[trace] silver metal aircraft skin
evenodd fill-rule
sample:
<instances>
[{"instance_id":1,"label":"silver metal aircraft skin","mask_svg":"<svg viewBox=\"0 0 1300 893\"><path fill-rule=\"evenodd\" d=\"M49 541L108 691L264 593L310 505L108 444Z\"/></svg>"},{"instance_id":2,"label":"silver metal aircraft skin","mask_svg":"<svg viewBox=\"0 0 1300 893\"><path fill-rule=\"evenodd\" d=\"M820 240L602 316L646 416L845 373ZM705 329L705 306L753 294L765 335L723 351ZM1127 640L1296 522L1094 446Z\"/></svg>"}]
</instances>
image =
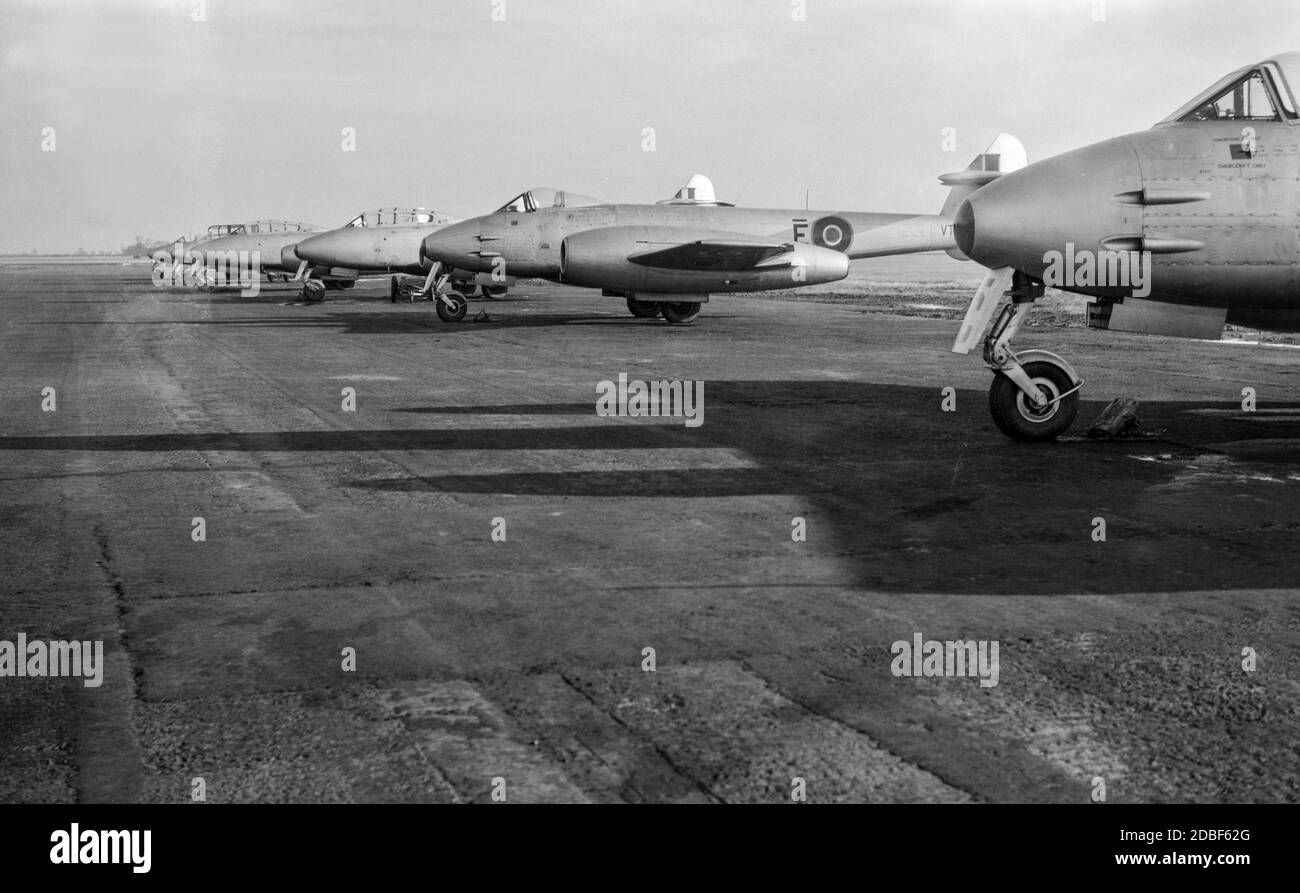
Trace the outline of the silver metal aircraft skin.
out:
<instances>
[{"instance_id":1,"label":"silver metal aircraft skin","mask_svg":"<svg viewBox=\"0 0 1300 893\"><path fill-rule=\"evenodd\" d=\"M669 323L693 322L710 293L746 292L834 282L846 277L851 259L940 250L955 251L951 216L962 200L988 182L1025 164L1023 146L1004 133L964 171L940 178L953 187L941 213L933 215L739 208L714 200L708 179L697 176L673 199L655 204L608 204L584 195L550 189L530 189L492 213L445 227L424 239L423 254L438 263L498 276L537 277L601 290L606 295L624 298L634 317L663 316Z\"/></svg>"},{"instance_id":2,"label":"silver metal aircraft skin","mask_svg":"<svg viewBox=\"0 0 1300 893\"><path fill-rule=\"evenodd\" d=\"M995 374L989 404L997 426L1016 440L1052 440L1068 429L1077 411L1080 376L1063 358L1045 351L1012 352L1009 342L1045 285L1095 297L1088 319L1092 327L1215 339L1226 323L1285 331L1300 330L1300 53L1289 52L1229 73L1148 130L1111 139L1034 163L969 196L956 212L955 233L960 252L991 269L973 302L952 350L966 354L983 339L985 359ZM986 337L984 332L1009 284L1011 297Z\"/></svg>"},{"instance_id":3,"label":"silver metal aircraft skin","mask_svg":"<svg viewBox=\"0 0 1300 893\"><path fill-rule=\"evenodd\" d=\"M225 268L227 259L231 264L244 251L247 257L258 256L261 270L279 273L295 273L301 266L301 261L292 253L293 246L313 234L325 231L323 227L297 221L273 219L261 219L241 224L238 231L208 241L201 246L207 260L206 267L219 272Z\"/></svg>"},{"instance_id":4,"label":"silver metal aircraft skin","mask_svg":"<svg viewBox=\"0 0 1300 893\"><path fill-rule=\"evenodd\" d=\"M304 298L316 299L325 288L356 280L361 275L392 274L390 297L394 301L404 290L410 296L421 292L399 276L427 276L433 263L421 253L421 245L426 236L459 219L441 212L416 207L412 208L386 208L360 214L342 227L309 237L289 248L295 260L305 261L309 266L303 289ZM464 291L473 290L462 274L452 287ZM495 296L504 293L505 289L484 285L484 295Z\"/></svg>"}]
</instances>

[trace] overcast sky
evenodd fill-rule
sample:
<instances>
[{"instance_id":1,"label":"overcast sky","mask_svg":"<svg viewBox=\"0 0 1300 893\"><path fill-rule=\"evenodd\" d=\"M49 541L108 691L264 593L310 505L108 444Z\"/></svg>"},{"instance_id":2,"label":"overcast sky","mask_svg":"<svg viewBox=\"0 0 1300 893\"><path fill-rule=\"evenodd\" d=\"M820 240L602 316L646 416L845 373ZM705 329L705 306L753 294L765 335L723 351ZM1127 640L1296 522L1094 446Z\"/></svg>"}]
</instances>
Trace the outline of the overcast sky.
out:
<instances>
[{"instance_id":1,"label":"overcast sky","mask_svg":"<svg viewBox=\"0 0 1300 893\"><path fill-rule=\"evenodd\" d=\"M752 206L801 208L808 188L814 209L937 212L945 195L936 175L962 167L1002 130L1020 137L1032 160L1150 125L1231 69L1300 46L1297 0L903 0L805 0L803 22L795 0L417 0L406 2L295 0L103 0L80 2L0 0L0 252L119 248L138 234L163 240L219 222L281 216L335 227L366 207L423 205L465 217L490 211L526 187L547 185L623 202L667 198L695 171L711 176L720 198ZM943 128L956 131L956 152L943 151ZM355 128L355 151L344 151L344 128ZM54 151L41 151L46 128L53 128Z\"/></svg>"}]
</instances>

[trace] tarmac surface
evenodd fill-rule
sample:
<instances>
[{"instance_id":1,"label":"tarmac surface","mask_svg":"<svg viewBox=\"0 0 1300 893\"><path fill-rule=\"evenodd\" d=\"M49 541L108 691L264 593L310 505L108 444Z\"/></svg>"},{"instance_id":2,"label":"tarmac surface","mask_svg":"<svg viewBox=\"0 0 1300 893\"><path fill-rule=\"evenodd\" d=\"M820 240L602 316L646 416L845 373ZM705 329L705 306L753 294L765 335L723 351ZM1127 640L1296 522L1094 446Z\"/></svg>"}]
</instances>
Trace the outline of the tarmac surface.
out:
<instances>
[{"instance_id":1,"label":"tarmac surface","mask_svg":"<svg viewBox=\"0 0 1300 893\"><path fill-rule=\"evenodd\" d=\"M103 640L104 682L95 689L69 678L0 677L0 802L189 801L200 777L208 801L492 801L681 801L790 802L801 778L809 802L1090 801L1103 781L1107 801L1300 801L1300 607L1300 354L1291 346L1196 342L1059 327L1025 330L1016 346L1057 350L1086 378L1075 435L1115 396L1137 398L1143 428L1165 430L1162 439L1017 445L995 430L985 404L990 375L976 358L951 355L954 321L872 312L870 293L857 305L716 297L691 327L631 318L620 301L565 287L519 284L504 301L474 301L465 323L442 324L429 303L389 303L382 282L303 306L290 286L266 286L258 297L151 286L148 266L0 265L0 638ZM704 381L704 422L597 417L597 384L617 377ZM891 643L927 639L998 641L999 681L894 676ZM956 411L942 411L942 388L956 388ZM805 518L807 541L793 541L793 518ZM1241 409L1245 387L1258 393L1255 412ZM56 412L40 409L46 387L56 391Z\"/></svg>"}]
</instances>

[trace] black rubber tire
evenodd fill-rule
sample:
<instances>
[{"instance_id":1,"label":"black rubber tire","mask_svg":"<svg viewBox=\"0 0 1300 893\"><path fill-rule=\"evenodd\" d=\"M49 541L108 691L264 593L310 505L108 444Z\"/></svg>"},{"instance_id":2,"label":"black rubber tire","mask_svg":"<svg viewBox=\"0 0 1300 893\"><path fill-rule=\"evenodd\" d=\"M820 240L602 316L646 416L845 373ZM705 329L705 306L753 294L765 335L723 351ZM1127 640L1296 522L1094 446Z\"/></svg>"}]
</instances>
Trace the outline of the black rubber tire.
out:
<instances>
[{"instance_id":1,"label":"black rubber tire","mask_svg":"<svg viewBox=\"0 0 1300 893\"><path fill-rule=\"evenodd\" d=\"M1004 374L996 373L989 394L990 412L997 427L1010 438L1020 441L1053 441L1067 430L1077 414L1079 397L1078 390L1070 394L1040 414L1034 412L1023 392ZM1043 361L1034 361L1024 365L1025 372L1051 398L1071 390L1074 386L1066 372L1054 363Z\"/></svg>"},{"instance_id":2,"label":"black rubber tire","mask_svg":"<svg viewBox=\"0 0 1300 893\"><path fill-rule=\"evenodd\" d=\"M702 307L702 303L688 302L679 302L675 303L663 302L660 309L665 320L672 324L687 324L693 322L699 314Z\"/></svg>"},{"instance_id":3,"label":"black rubber tire","mask_svg":"<svg viewBox=\"0 0 1300 893\"><path fill-rule=\"evenodd\" d=\"M313 289L304 284L301 295L303 301L310 303L316 303L324 300L325 288Z\"/></svg>"},{"instance_id":4,"label":"black rubber tire","mask_svg":"<svg viewBox=\"0 0 1300 893\"><path fill-rule=\"evenodd\" d=\"M398 278L395 276L390 279L390 302L396 304L399 292L399 285Z\"/></svg>"},{"instance_id":5,"label":"black rubber tire","mask_svg":"<svg viewBox=\"0 0 1300 893\"><path fill-rule=\"evenodd\" d=\"M634 298L627 298L626 301L629 312L635 317L640 318L655 318L659 316L662 308L658 302L645 301L641 301Z\"/></svg>"},{"instance_id":6,"label":"black rubber tire","mask_svg":"<svg viewBox=\"0 0 1300 893\"><path fill-rule=\"evenodd\" d=\"M439 318L446 322L458 322L464 319L467 313L468 303L466 297L455 290L446 295L455 303L455 308L449 308L441 298L435 297L436 310Z\"/></svg>"},{"instance_id":7,"label":"black rubber tire","mask_svg":"<svg viewBox=\"0 0 1300 893\"><path fill-rule=\"evenodd\" d=\"M508 290L508 286L497 286L481 285L480 289L482 296L485 298L494 300L504 296Z\"/></svg>"}]
</instances>

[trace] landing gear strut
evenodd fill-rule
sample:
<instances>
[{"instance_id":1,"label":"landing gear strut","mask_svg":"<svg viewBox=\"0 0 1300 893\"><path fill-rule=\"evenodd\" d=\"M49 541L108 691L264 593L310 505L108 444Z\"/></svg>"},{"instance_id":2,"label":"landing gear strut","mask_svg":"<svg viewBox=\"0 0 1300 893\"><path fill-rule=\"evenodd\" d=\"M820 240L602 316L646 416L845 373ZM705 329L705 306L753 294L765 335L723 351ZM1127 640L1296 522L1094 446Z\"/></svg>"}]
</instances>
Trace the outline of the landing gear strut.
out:
<instances>
[{"instance_id":1,"label":"landing gear strut","mask_svg":"<svg viewBox=\"0 0 1300 893\"><path fill-rule=\"evenodd\" d=\"M994 372L994 380L989 393L990 412L997 427L1012 439L1024 441L1051 441L1069 429L1078 411L1078 392L1083 383L1070 364L1056 354L1043 350L1011 351L1010 342L1031 310L1033 301L1044 294L1044 285L1008 267L989 272L971 304L953 351L968 354L999 303L1009 283L1011 302L1003 307L983 340L983 359Z\"/></svg>"}]
</instances>

